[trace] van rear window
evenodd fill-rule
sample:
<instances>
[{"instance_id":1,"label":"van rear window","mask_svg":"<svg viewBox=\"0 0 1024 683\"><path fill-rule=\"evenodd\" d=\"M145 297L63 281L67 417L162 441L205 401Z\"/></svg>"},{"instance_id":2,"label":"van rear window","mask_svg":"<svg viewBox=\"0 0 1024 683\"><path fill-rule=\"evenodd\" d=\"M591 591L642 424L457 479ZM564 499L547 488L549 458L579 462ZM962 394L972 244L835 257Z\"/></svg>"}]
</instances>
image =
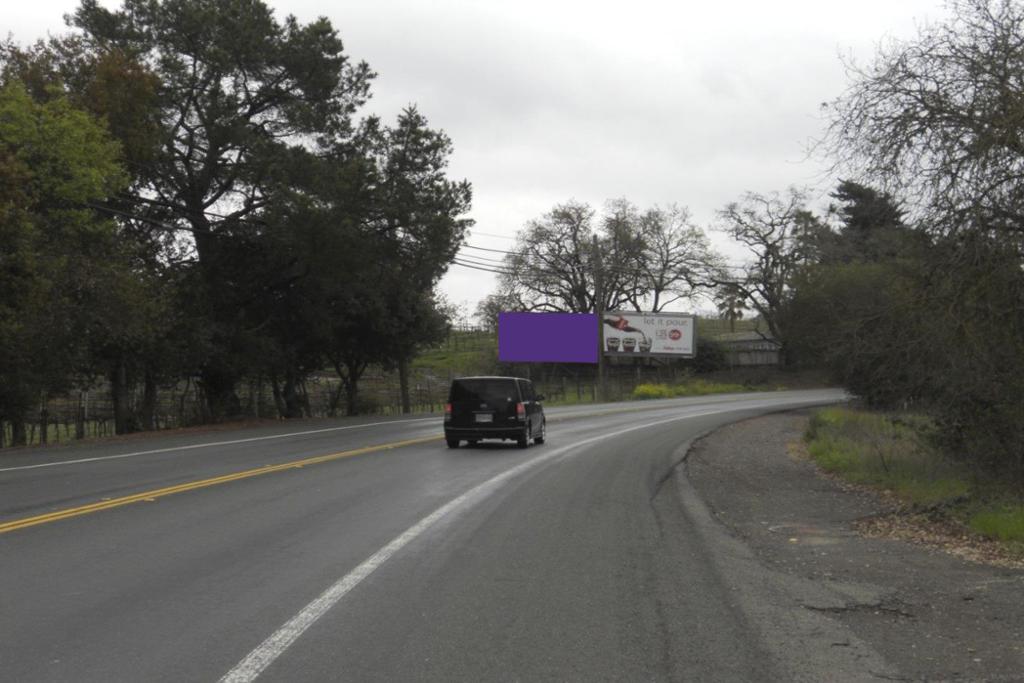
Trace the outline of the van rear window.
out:
<instances>
[{"instance_id":1,"label":"van rear window","mask_svg":"<svg viewBox=\"0 0 1024 683\"><path fill-rule=\"evenodd\" d=\"M468 380L456 380L451 386L450 402L465 401L498 403L509 401L519 401L514 379L470 379Z\"/></svg>"}]
</instances>

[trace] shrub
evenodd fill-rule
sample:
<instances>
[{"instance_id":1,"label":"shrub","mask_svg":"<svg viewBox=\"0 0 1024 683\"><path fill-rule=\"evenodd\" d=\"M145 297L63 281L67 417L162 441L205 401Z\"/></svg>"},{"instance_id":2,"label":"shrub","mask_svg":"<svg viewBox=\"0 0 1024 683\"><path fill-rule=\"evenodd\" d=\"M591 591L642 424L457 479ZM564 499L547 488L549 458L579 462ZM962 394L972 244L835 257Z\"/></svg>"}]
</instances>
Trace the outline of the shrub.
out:
<instances>
[{"instance_id":1,"label":"shrub","mask_svg":"<svg viewBox=\"0 0 1024 683\"><path fill-rule=\"evenodd\" d=\"M897 420L885 415L836 407L817 411L811 420L806 435L809 455L825 470L840 476L849 481L890 490L908 502L925 505L958 498L968 493L970 487L960 471L927 445L921 434L930 428L930 421L916 416Z\"/></svg>"},{"instance_id":2,"label":"shrub","mask_svg":"<svg viewBox=\"0 0 1024 683\"><path fill-rule=\"evenodd\" d=\"M706 373L729 368L723 345L715 341L698 337L696 347L696 354L694 358L683 361L683 366L691 369L697 373Z\"/></svg>"},{"instance_id":3,"label":"shrub","mask_svg":"<svg viewBox=\"0 0 1024 683\"><path fill-rule=\"evenodd\" d=\"M717 383L697 379L671 386L664 384L654 384L648 383L637 385L634 389L632 395L633 399L649 399L696 396L724 393L731 393L749 391L749 387L737 384Z\"/></svg>"},{"instance_id":4,"label":"shrub","mask_svg":"<svg viewBox=\"0 0 1024 683\"><path fill-rule=\"evenodd\" d=\"M644 383L636 386L633 391L632 398L642 400L646 399L669 398L673 396L672 390L666 384L658 384Z\"/></svg>"}]
</instances>

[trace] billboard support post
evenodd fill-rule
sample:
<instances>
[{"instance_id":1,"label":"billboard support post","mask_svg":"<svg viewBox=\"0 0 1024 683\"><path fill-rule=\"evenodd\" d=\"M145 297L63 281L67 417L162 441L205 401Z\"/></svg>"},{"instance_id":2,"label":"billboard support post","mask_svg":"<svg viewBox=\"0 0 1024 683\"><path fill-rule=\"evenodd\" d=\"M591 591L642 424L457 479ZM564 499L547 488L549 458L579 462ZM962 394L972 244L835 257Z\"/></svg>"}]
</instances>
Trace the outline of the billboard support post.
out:
<instances>
[{"instance_id":1,"label":"billboard support post","mask_svg":"<svg viewBox=\"0 0 1024 683\"><path fill-rule=\"evenodd\" d=\"M592 242L594 265L594 281L595 285L594 300L594 311L598 318L598 377L597 387L598 401L606 401L606 364L603 351L604 347L604 338L602 316L604 294L603 279L603 263L597 235L593 235Z\"/></svg>"}]
</instances>

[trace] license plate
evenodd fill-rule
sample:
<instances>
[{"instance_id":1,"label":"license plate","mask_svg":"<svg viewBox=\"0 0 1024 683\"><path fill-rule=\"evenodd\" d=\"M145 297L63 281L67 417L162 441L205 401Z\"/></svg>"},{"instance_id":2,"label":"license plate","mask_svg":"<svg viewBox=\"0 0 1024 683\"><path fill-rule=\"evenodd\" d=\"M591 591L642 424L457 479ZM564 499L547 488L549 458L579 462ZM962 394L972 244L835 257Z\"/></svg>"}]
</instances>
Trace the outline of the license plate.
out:
<instances>
[{"instance_id":1,"label":"license plate","mask_svg":"<svg viewBox=\"0 0 1024 683\"><path fill-rule=\"evenodd\" d=\"M489 414L475 414L475 421L478 423L493 423L493 415Z\"/></svg>"}]
</instances>

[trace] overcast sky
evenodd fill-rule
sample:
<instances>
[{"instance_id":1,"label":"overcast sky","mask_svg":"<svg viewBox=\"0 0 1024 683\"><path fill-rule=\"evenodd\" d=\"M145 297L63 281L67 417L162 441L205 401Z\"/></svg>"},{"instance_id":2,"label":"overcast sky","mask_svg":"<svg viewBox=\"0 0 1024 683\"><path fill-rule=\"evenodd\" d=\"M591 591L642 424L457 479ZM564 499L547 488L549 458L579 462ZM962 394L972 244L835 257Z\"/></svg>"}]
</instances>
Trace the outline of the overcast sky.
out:
<instances>
[{"instance_id":1,"label":"overcast sky","mask_svg":"<svg viewBox=\"0 0 1024 683\"><path fill-rule=\"evenodd\" d=\"M472 245L508 249L517 230L558 203L572 198L600 207L608 198L625 197L641 207L674 202L689 207L698 225L711 226L715 210L747 191L770 192L795 184L817 186L822 203L833 179L825 178L823 160L806 158L807 144L823 130L818 105L841 94L846 82L840 54L868 62L880 39L913 37L919 22L945 15L941 0L862 0L858 3L811 0L697 2L521 0L513 2L458 0L270 0L280 17L292 13L304 22L325 14L340 32L349 55L368 62L378 74L369 111L391 118L406 105L415 103L435 128L443 128L454 141L451 175L470 180L474 187ZM5 13L4 26L21 43L64 30L62 16L78 5L77 0L35 0ZM441 284L449 300L472 307L496 287L491 275L454 266ZM737 262L742 254L713 234L713 241Z\"/></svg>"}]
</instances>

